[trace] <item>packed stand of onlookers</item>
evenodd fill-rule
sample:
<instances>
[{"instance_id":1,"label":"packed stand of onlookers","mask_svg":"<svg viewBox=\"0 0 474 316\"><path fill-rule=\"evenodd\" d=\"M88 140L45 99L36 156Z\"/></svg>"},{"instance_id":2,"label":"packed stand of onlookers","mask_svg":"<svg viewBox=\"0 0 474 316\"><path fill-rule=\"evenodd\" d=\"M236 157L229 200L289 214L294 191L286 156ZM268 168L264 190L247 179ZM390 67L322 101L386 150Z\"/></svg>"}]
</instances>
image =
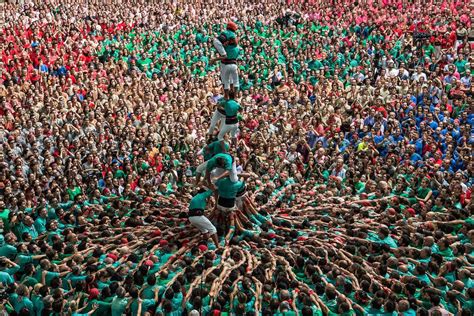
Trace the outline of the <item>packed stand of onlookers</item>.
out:
<instances>
[{"instance_id":1,"label":"packed stand of onlookers","mask_svg":"<svg viewBox=\"0 0 474 316\"><path fill-rule=\"evenodd\" d=\"M0 315L19 315L472 315L474 310L474 228L472 200L474 124L472 75L474 38L470 1L282 1L147 1L127 2L78 0L25 2L21 5L0 3ZM223 248L200 240L182 213L196 190L196 169L203 159L197 152L208 142L207 132L215 104L222 94L212 41L231 19L238 25L240 89L237 99L242 106L238 144L230 149L239 169L253 175L245 182L253 212L245 214L251 220L234 228L236 233L226 242L218 229Z\"/></svg>"}]
</instances>

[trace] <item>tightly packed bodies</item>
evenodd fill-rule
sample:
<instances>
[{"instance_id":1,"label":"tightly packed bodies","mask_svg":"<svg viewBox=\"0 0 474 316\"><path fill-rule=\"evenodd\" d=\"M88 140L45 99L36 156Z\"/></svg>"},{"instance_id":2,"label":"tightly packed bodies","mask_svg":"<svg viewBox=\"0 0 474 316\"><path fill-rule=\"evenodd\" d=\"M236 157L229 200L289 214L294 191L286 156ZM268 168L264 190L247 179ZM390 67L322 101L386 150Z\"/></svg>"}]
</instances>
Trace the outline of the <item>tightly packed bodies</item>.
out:
<instances>
[{"instance_id":1,"label":"tightly packed bodies","mask_svg":"<svg viewBox=\"0 0 474 316\"><path fill-rule=\"evenodd\" d=\"M0 21L0 274L2 313L22 315L354 315L472 315L474 292L472 273L474 231L471 198L474 164L472 160L473 94L471 71L474 60L470 2L458 1L418 3L360 1L287 3L269 0L256 3L236 0L232 6L218 1L172 1L125 3L110 1L44 1L19 5L1 4Z\"/></svg>"}]
</instances>

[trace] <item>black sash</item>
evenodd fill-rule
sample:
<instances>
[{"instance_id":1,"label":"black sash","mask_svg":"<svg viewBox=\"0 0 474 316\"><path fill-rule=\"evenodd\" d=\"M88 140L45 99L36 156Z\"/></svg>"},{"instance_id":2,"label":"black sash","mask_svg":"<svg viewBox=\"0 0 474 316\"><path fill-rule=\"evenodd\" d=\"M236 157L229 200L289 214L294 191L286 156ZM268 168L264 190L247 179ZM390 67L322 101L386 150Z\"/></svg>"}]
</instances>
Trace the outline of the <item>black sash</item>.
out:
<instances>
[{"instance_id":1,"label":"black sash","mask_svg":"<svg viewBox=\"0 0 474 316\"><path fill-rule=\"evenodd\" d=\"M221 63L226 65L231 64L235 64L237 63L236 59L223 59L221 62Z\"/></svg>"},{"instance_id":2,"label":"black sash","mask_svg":"<svg viewBox=\"0 0 474 316\"><path fill-rule=\"evenodd\" d=\"M226 116L225 123L229 125L232 124L237 124L238 122L237 116Z\"/></svg>"},{"instance_id":3,"label":"black sash","mask_svg":"<svg viewBox=\"0 0 474 316\"><path fill-rule=\"evenodd\" d=\"M218 205L222 207L229 208L233 208L235 205L235 198L226 198L219 196L218 201Z\"/></svg>"},{"instance_id":4,"label":"black sash","mask_svg":"<svg viewBox=\"0 0 474 316\"><path fill-rule=\"evenodd\" d=\"M188 213L188 217L200 216L204 215L204 210L200 209L190 209Z\"/></svg>"}]
</instances>

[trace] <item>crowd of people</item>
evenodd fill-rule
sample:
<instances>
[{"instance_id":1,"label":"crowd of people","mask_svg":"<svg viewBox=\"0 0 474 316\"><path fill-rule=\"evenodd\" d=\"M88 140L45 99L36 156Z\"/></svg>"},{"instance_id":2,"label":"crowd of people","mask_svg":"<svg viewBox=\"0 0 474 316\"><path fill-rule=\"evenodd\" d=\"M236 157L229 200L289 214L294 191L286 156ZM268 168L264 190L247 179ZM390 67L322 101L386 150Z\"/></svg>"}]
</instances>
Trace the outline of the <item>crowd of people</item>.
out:
<instances>
[{"instance_id":1,"label":"crowd of people","mask_svg":"<svg viewBox=\"0 0 474 316\"><path fill-rule=\"evenodd\" d=\"M474 230L472 193L474 129L472 70L474 61L473 5L470 1L272 1L117 1L49 0L0 5L0 315L9 315L329 315L472 315L474 310ZM218 52L213 44L231 20L240 52L236 62L240 82L224 98ZM220 134L224 124L212 119L221 103L235 115L236 127ZM207 217L211 228L203 238L189 212ZM221 207L231 198L237 197L236 208ZM217 176L210 171L218 165L227 171Z\"/></svg>"}]
</instances>

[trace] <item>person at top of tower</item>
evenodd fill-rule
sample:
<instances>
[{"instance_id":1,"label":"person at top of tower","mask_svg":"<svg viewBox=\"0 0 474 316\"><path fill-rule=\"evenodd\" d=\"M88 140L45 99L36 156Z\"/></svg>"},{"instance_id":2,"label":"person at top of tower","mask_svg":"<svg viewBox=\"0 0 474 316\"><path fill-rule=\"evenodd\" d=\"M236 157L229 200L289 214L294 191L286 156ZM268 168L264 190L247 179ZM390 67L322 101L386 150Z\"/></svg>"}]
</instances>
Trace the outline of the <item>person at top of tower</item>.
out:
<instances>
[{"instance_id":1,"label":"person at top of tower","mask_svg":"<svg viewBox=\"0 0 474 316\"><path fill-rule=\"evenodd\" d=\"M230 21L226 24L226 29L219 36L214 39L213 44L220 56L212 61L221 60L221 80L224 87L224 97L228 100L230 90L234 90L239 88L239 80L237 63L237 59L240 55L241 49L238 45L238 39L236 33L238 27L234 22Z\"/></svg>"}]
</instances>

